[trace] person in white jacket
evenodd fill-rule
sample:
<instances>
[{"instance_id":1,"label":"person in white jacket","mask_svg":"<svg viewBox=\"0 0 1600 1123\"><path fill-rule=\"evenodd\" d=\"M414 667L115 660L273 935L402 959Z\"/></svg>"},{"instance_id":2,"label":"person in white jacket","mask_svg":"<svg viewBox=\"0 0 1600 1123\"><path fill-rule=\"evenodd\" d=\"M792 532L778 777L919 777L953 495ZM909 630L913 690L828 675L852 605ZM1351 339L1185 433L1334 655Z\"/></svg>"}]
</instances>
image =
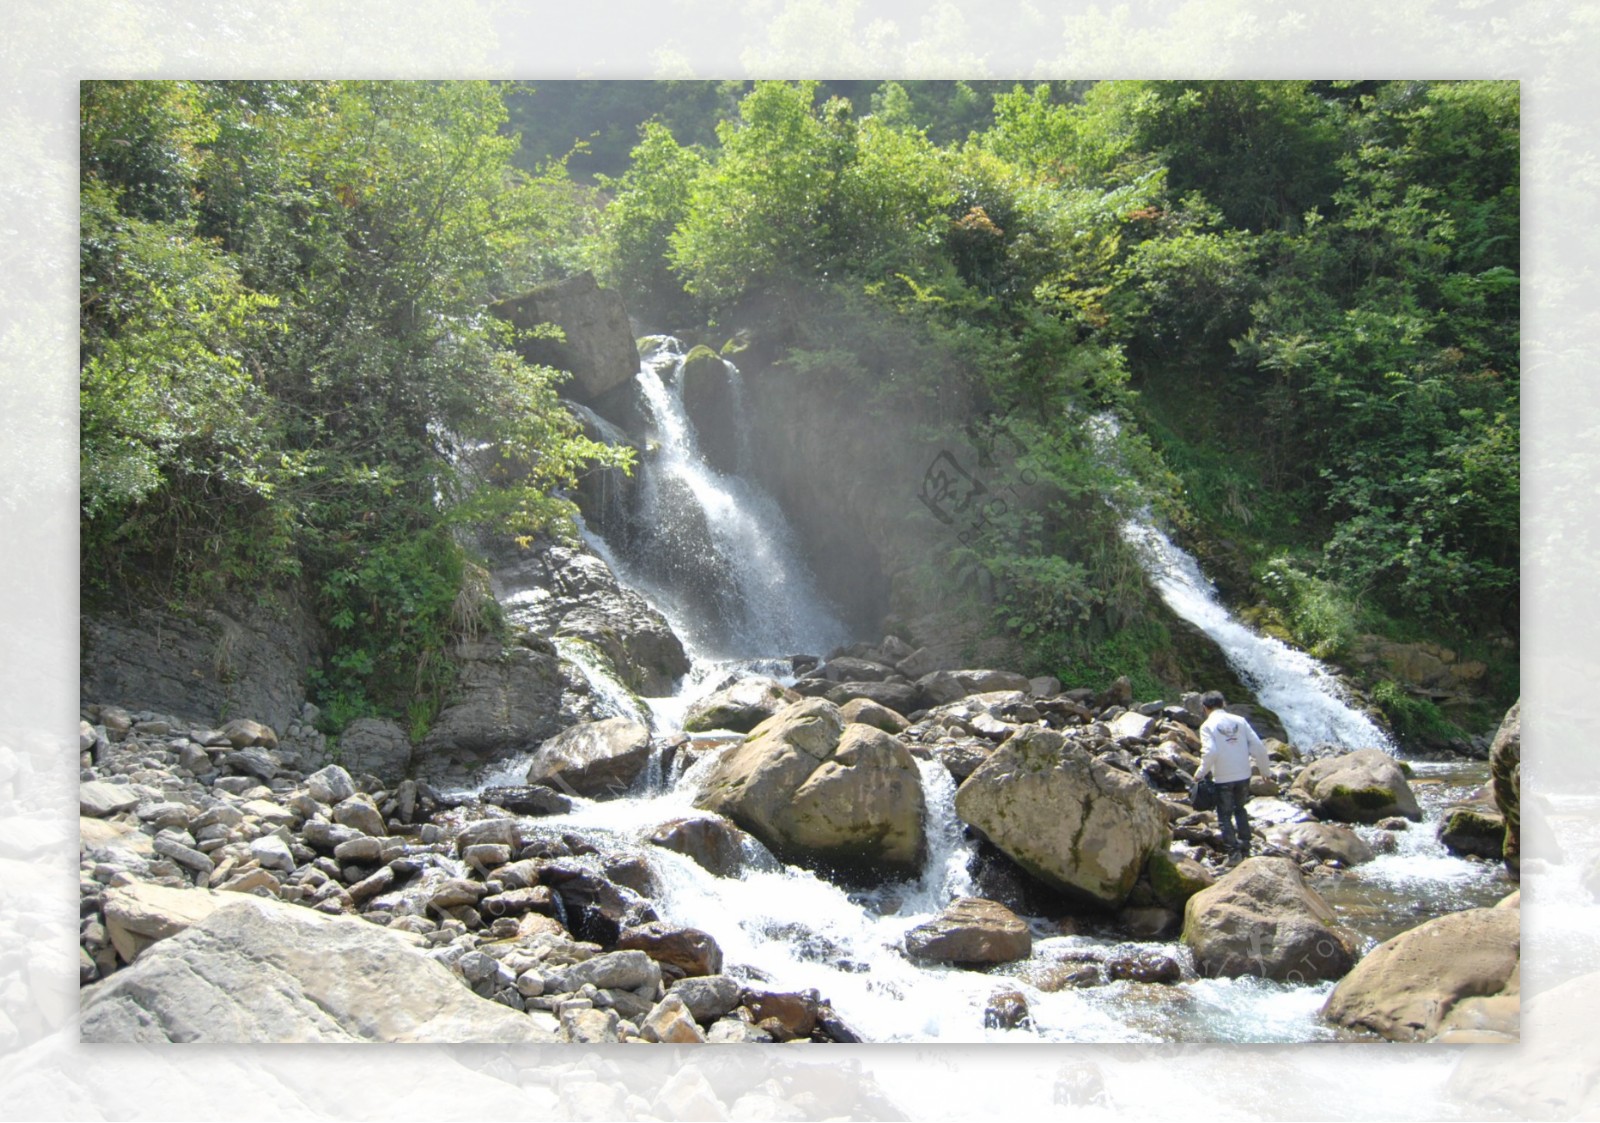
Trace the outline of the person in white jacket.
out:
<instances>
[{"instance_id":1,"label":"person in white jacket","mask_svg":"<svg viewBox=\"0 0 1600 1123\"><path fill-rule=\"evenodd\" d=\"M1270 762L1265 746L1246 720L1225 710L1225 700L1221 692L1211 691L1202 696L1201 703L1206 715L1201 727L1202 759L1194 778L1198 780L1210 775L1218 789L1217 816L1229 858L1236 860L1249 853L1252 827L1245 806L1250 796L1249 787L1252 759L1264 777L1270 778Z\"/></svg>"}]
</instances>

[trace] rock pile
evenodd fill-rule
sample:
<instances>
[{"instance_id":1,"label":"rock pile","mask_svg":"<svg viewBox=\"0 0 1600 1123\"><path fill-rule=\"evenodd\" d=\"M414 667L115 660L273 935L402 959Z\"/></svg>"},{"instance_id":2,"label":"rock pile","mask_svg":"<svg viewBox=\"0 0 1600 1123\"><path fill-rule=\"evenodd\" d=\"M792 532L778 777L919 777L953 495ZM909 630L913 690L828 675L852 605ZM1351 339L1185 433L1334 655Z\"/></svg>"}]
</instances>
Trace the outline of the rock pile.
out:
<instances>
[{"instance_id":1,"label":"rock pile","mask_svg":"<svg viewBox=\"0 0 1600 1123\"><path fill-rule=\"evenodd\" d=\"M783 992L724 970L721 950L708 932L662 924L650 902L650 868L634 854L606 851L540 824L539 816L570 807L565 795L536 785L488 790L479 800L463 803L410 778L392 786L331 764L307 774L269 728L246 720L209 730L154 713L91 706L81 726L80 970L85 1039L131 1041L516 1040L539 1041L856 1041L856 1035L816 992ZM719 857L729 874L739 869L738 842Z\"/></svg>"}]
</instances>

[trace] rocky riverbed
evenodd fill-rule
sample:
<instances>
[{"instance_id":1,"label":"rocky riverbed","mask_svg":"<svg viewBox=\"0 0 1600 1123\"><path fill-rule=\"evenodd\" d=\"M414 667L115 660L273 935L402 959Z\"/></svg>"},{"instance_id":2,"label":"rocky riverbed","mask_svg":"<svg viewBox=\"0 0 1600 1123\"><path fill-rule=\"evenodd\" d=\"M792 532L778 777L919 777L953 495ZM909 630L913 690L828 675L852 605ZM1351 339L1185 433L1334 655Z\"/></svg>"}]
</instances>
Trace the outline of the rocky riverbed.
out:
<instances>
[{"instance_id":1,"label":"rocky riverbed","mask_svg":"<svg viewBox=\"0 0 1600 1123\"><path fill-rule=\"evenodd\" d=\"M1494 747L1495 785L1425 824L1405 765L1383 753L1269 742L1274 774L1255 780L1256 849L1237 867L1225 863L1214 814L1191 808L1187 791L1199 754L1197 698L1138 703L1124 679L1096 693L996 670L925 668L916 650L894 638L792 663L787 681L744 677L690 709L686 735L615 717L584 721L527 744L515 783L479 789L429 778L426 757L403 738L390 753L354 752L375 771L326 761L327 744L298 720L283 732L244 718L216 726L112 705L87 705L80 729L80 962L84 1040L248 1041L847 1042L882 1039L879 1013L850 1007L857 992L793 985L723 949L745 946L737 915L690 925L672 920L666 884L686 862L715 883L768 876L785 865L842 887L872 916L908 916L886 953L912 970L968 979L984 1026L1026 1034L1048 1029L1056 995L1105 988L1159 991L1208 979L1256 978L1317 989L1329 1033L1447 1041L1515 1039L1520 1001L1515 894L1494 908L1452 908L1379 943L1341 901L1337 888L1424 830L1486 869L1515 854L1518 717L1512 712ZM620 830L585 830L573 813L673 788L682 794ZM805 955L847 981L851 951L796 930ZM918 886L937 900L926 916L904 901Z\"/></svg>"}]
</instances>

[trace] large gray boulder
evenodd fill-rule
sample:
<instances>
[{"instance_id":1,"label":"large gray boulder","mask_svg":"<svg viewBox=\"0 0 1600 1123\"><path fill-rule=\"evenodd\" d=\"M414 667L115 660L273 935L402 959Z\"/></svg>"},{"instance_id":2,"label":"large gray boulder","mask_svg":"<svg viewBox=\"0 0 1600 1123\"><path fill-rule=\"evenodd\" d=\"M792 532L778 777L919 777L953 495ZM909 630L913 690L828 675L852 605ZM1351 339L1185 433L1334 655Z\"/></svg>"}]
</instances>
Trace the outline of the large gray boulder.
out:
<instances>
[{"instance_id":1,"label":"large gray boulder","mask_svg":"<svg viewBox=\"0 0 1600 1123\"><path fill-rule=\"evenodd\" d=\"M1214 977L1256 976L1282 981L1301 982L1342 977L1356 962L1359 947L1353 934L1339 926L1331 906L1305 884L1296 863L1286 858L1249 858L1215 884L1191 896L1185 905L1182 941L1192 949L1199 973Z\"/></svg>"},{"instance_id":2,"label":"large gray boulder","mask_svg":"<svg viewBox=\"0 0 1600 1123\"><path fill-rule=\"evenodd\" d=\"M1421 810L1400 766L1391 756L1379 749L1366 749L1315 761L1307 766L1294 781L1292 788L1310 803L1322 817L1349 822L1374 823L1383 818L1400 815L1415 821L1421 821Z\"/></svg>"},{"instance_id":3,"label":"large gray boulder","mask_svg":"<svg viewBox=\"0 0 1600 1123\"><path fill-rule=\"evenodd\" d=\"M1151 854L1164 851L1171 838L1159 800L1141 780L1103 764L1053 730L1028 725L1006 741L963 782L954 799L958 818L980 831L1028 874L1051 887L1105 906L1119 907L1127 898Z\"/></svg>"},{"instance_id":4,"label":"large gray boulder","mask_svg":"<svg viewBox=\"0 0 1600 1123\"><path fill-rule=\"evenodd\" d=\"M554 785L579 795L592 797L615 796L627 791L647 766L651 749L650 730L645 726L626 718L617 717L579 724L546 741L535 754L527 772L527 783L535 785Z\"/></svg>"},{"instance_id":5,"label":"large gray boulder","mask_svg":"<svg viewBox=\"0 0 1600 1123\"><path fill-rule=\"evenodd\" d=\"M572 372L573 379L565 391L578 399L589 403L607 391L631 380L639 371L639 356L621 297L613 291L601 289L592 273L586 271L569 278L543 285L523 295L493 305L490 311L526 331L548 323L561 328L564 339L533 338L519 341L518 350L528 361Z\"/></svg>"},{"instance_id":6,"label":"large gray boulder","mask_svg":"<svg viewBox=\"0 0 1600 1123\"><path fill-rule=\"evenodd\" d=\"M677 679L689 670L689 660L681 642L663 616L634 591L622 585L603 560L583 550L556 545L527 549L503 542L492 551L491 586L512 625L542 637L568 637L590 645L598 657L608 662L624 685L638 694L661 696L673 693Z\"/></svg>"},{"instance_id":7,"label":"large gray boulder","mask_svg":"<svg viewBox=\"0 0 1600 1123\"><path fill-rule=\"evenodd\" d=\"M1520 964L1520 910L1515 908L1481 908L1443 915L1397 936L1375 948L1336 986L1322 1009L1322 1016L1337 1025L1371 1030L1395 1041L1425 1041L1439 1034L1456 1005L1470 998L1499 995L1507 990Z\"/></svg>"},{"instance_id":8,"label":"large gray boulder","mask_svg":"<svg viewBox=\"0 0 1600 1123\"><path fill-rule=\"evenodd\" d=\"M421 938L350 918L332 918L300 907L243 896L148 950L133 965L81 992L81 1039L90 1042L156 1043L173 1041L231 1044L279 1042L550 1042L560 1039L543 1021L475 996L458 977L420 949Z\"/></svg>"},{"instance_id":9,"label":"large gray boulder","mask_svg":"<svg viewBox=\"0 0 1600 1123\"><path fill-rule=\"evenodd\" d=\"M789 705L753 730L744 743L726 750L703 780L694 805L726 816L759 839L782 860L847 874L866 873L879 877L914 874L924 853L923 823L925 810L918 768L905 744L880 730L861 724L845 725L837 705L812 697Z\"/></svg>"},{"instance_id":10,"label":"large gray boulder","mask_svg":"<svg viewBox=\"0 0 1600 1123\"><path fill-rule=\"evenodd\" d=\"M463 643L455 650L460 668L456 701L443 710L413 755L413 769L419 777L447 784L466 778L493 761L524 750L558 733L564 724L561 714L562 693L566 682L557 655L521 646L506 648L490 643Z\"/></svg>"},{"instance_id":11,"label":"large gray boulder","mask_svg":"<svg viewBox=\"0 0 1600 1123\"><path fill-rule=\"evenodd\" d=\"M771 678L758 676L744 678L690 706L683 721L683 729L688 732L720 730L748 733L785 706L800 700L800 695Z\"/></svg>"},{"instance_id":12,"label":"large gray boulder","mask_svg":"<svg viewBox=\"0 0 1600 1123\"><path fill-rule=\"evenodd\" d=\"M338 745L340 761L344 768L358 775L364 773L376 776L387 785L396 785L408 775L413 747L409 736L396 722L387 719L363 718L352 722L339 736Z\"/></svg>"}]
</instances>

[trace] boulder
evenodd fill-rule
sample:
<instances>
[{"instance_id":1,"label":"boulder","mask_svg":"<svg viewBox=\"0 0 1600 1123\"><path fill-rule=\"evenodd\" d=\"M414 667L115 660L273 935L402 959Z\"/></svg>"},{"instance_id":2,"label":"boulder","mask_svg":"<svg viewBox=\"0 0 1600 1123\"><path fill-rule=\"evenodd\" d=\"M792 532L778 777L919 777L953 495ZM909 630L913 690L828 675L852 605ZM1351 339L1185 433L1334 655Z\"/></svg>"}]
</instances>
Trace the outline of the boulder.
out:
<instances>
[{"instance_id":1,"label":"boulder","mask_svg":"<svg viewBox=\"0 0 1600 1123\"><path fill-rule=\"evenodd\" d=\"M1438 827L1438 838L1447 849L1460 856L1475 856L1497 861L1503 858L1507 834L1506 823L1501 813L1493 808L1480 804L1458 804L1445 809Z\"/></svg>"},{"instance_id":2,"label":"boulder","mask_svg":"<svg viewBox=\"0 0 1600 1123\"><path fill-rule=\"evenodd\" d=\"M640 1033L647 1041L672 1044L704 1043L706 1038L681 996L670 992L650 1010L640 1025Z\"/></svg>"},{"instance_id":3,"label":"boulder","mask_svg":"<svg viewBox=\"0 0 1600 1123\"><path fill-rule=\"evenodd\" d=\"M857 723L869 725L891 734L897 734L902 732L910 725L901 714L868 698L858 697L841 705L841 714L846 724Z\"/></svg>"},{"instance_id":4,"label":"boulder","mask_svg":"<svg viewBox=\"0 0 1600 1123\"><path fill-rule=\"evenodd\" d=\"M1030 725L1011 737L968 777L955 794L957 816L978 830L1027 873L1052 888L1113 908L1123 904L1151 854L1166 847L1170 837L1161 804L1141 780L1105 765L1055 731Z\"/></svg>"},{"instance_id":5,"label":"boulder","mask_svg":"<svg viewBox=\"0 0 1600 1123\"><path fill-rule=\"evenodd\" d=\"M618 949L641 951L665 967L676 978L717 975L722 971L723 959L721 948L711 935L698 929L668 925L657 920L623 930L616 943Z\"/></svg>"},{"instance_id":6,"label":"boulder","mask_svg":"<svg viewBox=\"0 0 1600 1123\"><path fill-rule=\"evenodd\" d=\"M742 987L738 980L723 974L684 977L671 984L669 993L677 995L684 1003L695 1020L704 1025L710 1025L734 1010L739 1004Z\"/></svg>"},{"instance_id":7,"label":"boulder","mask_svg":"<svg viewBox=\"0 0 1600 1123\"><path fill-rule=\"evenodd\" d=\"M838 708L824 699L807 699L791 704L753 730L744 743L724 752L704 778L694 805L726 816L757 837L782 860L817 866L842 874L865 873L881 878L915 873L922 858L924 805L918 767L904 744L878 729L859 724L845 725Z\"/></svg>"},{"instance_id":8,"label":"boulder","mask_svg":"<svg viewBox=\"0 0 1600 1123\"><path fill-rule=\"evenodd\" d=\"M744 869L750 836L722 815L675 819L661 825L646 837L649 843L686 855L707 871L719 877L737 877Z\"/></svg>"},{"instance_id":9,"label":"boulder","mask_svg":"<svg viewBox=\"0 0 1600 1123\"><path fill-rule=\"evenodd\" d=\"M348 798L357 792L349 771L337 764L327 766L307 776L305 782L308 793L318 802L331 806Z\"/></svg>"},{"instance_id":10,"label":"boulder","mask_svg":"<svg viewBox=\"0 0 1600 1123\"><path fill-rule=\"evenodd\" d=\"M1367 954L1335 988L1322 1008L1322 1017L1337 1025L1370 1030L1395 1041L1422 1041L1435 1037L1452 1009L1465 998L1500 994L1505 991L1520 963L1520 910L1477 908L1441 916L1390 939Z\"/></svg>"},{"instance_id":11,"label":"boulder","mask_svg":"<svg viewBox=\"0 0 1600 1123\"><path fill-rule=\"evenodd\" d=\"M1204 865L1190 857L1174 854L1169 851L1156 851L1150 855L1146 868L1146 876L1153 895L1158 904L1170 909L1182 909L1190 897L1214 884L1215 879Z\"/></svg>"},{"instance_id":12,"label":"boulder","mask_svg":"<svg viewBox=\"0 0 1600 1123\"><path fill-rule=\"evenodd\" d=\"M211 890L172 888L144 882L134 882L128 885L107 889L104 905L105 923L109 939L124 962L132 963L153 944L175 935L205 918L231 899Z\"/></svg>"},{"instance_id":13,"label":"boulder","mask_svg":"<svg viewBox=\"0 0 1600 1123\"><path fill-rule=\"evenodd\" d=\"M1267 827L1263 833L1264 841L1288 852L1297 860L1335 861L1346 868L1371 861L1377 856L1370 846L1353 830L1336 824L1315 822L1301 822Z\"/></svg>"},{"instance_id":14,"label":"boulder","mask_svg":"<svg viewBox=\"0 0 1600 1123\"><path fill-rule=\"evenodd\" d=\"M783 707L799 700L801 696L769 677L748 677L720 690L689 707L682 726L687 733L720 730L748 733Z\"/></svg>"},{"instance_id":15,"label":"boulder","mask_svg":"<svg viewBox=\"0 0 1600 1123\"><path fill-rule=\"evenodd\" d=\"M1026 959L1032 951L1032 937L1026 922L1000 903L980 898L962 897L952 901L935 920L916 926L905 937L906 950L914 958L961 965L988 965Z\"/></svg>"},{"instance_id":16,"label":"boulder","mask_svg":"<svg viewBox=\"0 0 1600 1123\"><path fill-rule=\"evenodd\" d=\"M1421 821L1421 810L1398 763L1381 749L1366 749L1315 761L1306 767L1293 782L1292 790L1301 794L1322 817L1350 822L1371 823L1393 815L1402 815L1413 821Z\"/></svg>"},{"instance_id":17,"label":"boulder","mask_svg":"<svg viewBox=\"0 0 1600 1123\"><path fill-rule=\"evenodd\" d=\"M1192 949L1198 971L1204 976L1219 977L1257 976L1280 981L1303 982L1342 977L1356 962L1359 948L1355 937L1338 925L1332 907L1305 884L1296 863L1285 858L1249 858L1213 885L1190 898L1185 907L1182 942Z\"/></svg>"},{"instance_id":18,"label":"boulder","mask_svg":"<svg viewBox=\"0 0 1600 1123\"><path fill-rule=\"evenodd\" d=\"M350 723L339 736L338 745L340 763L347 769L357 774L370 774L377 777L386 785L396 785L408 775L413 748L409 735L396 722L387 719L363 718Z\"/></svg>"},{"instance_id":19,"label":"boulder","mask_svg":"<svg viewBox=\"0 0 1600 1123\"><path fill-rule=\"evenodd\" d=\"M579 724L546 741L535 754L527 772L528 785L556 785L578 795L593 797L614 796L627 791L647 766L651 750L651 740L649 728L628 718L617 717Z\"/></svg>"},{"instance_id":20,"label":"boulder","mask_svg":"<svg viewBox=\"0 0 1600 1123\"><path fill-rule=\"evenodd\" d=\"M483 802L497 806L519 816L541 816L565 814L571 810L573 805L571 799L563 794L543 785L523 785L525 786L493 787L484 789L480 795Z\"/></svg>"},{"instance_id":21,"label":"boulder","mask_svg":"<svg viewBox=\"0 0 1600 1123\"><path fill-rule=\"evenodd\" d=\"M542 285L522 295L491 305L491 312L526 332L546 323L561 328L562 338L521 338L516 347L527 361L572 372L572 381L564 390L581 401L590 402L612 389L630 381L639 372L639 355L620 294L600 288L593 274L587 271Z\"/></svg>"},{"instance_id":22,"label":"boulder","mask_svg":"<svg viewBox=\"0 0 1600 1123\"><path fill-rule=\"evenodd\" d=\"M830 687L825 696L836 704L842 706L856 700L869 701L884 709L900 713L912 712L920 707L921 695L915 686L906 683L891 681L863 681L853 680L839 683Z\"/></svg>"},{"instance_id":23,"label":"boulder","mask_svg":"<svg viewBox=\"0 0 1600 1123\"><path fill-rule=\"evenodd\" d=\"M1490 755L1491 785L1494 802L1504 821L1503 859L1513 878L1520 876L1521 811L1520 804L1520 697L1507 712L1491 744Z\"/></svg>"},{"instance_id":24,"label":"boulder","mask_svg":"<svg viewBox=\"0 0 1600 1123\"><path fill-rule=\"evenodd\" d=\"M324 1041L539 1042L553 1039L527 1016L474 996L449 970L422 952L418 939L359 920L330 918L310 910L258 898L229 895L226 905L144 953L136 964L81 992L81 1041L136 1043L179 1041L216 1043L319 1042Z\"/></svg>"}]
</instances>

